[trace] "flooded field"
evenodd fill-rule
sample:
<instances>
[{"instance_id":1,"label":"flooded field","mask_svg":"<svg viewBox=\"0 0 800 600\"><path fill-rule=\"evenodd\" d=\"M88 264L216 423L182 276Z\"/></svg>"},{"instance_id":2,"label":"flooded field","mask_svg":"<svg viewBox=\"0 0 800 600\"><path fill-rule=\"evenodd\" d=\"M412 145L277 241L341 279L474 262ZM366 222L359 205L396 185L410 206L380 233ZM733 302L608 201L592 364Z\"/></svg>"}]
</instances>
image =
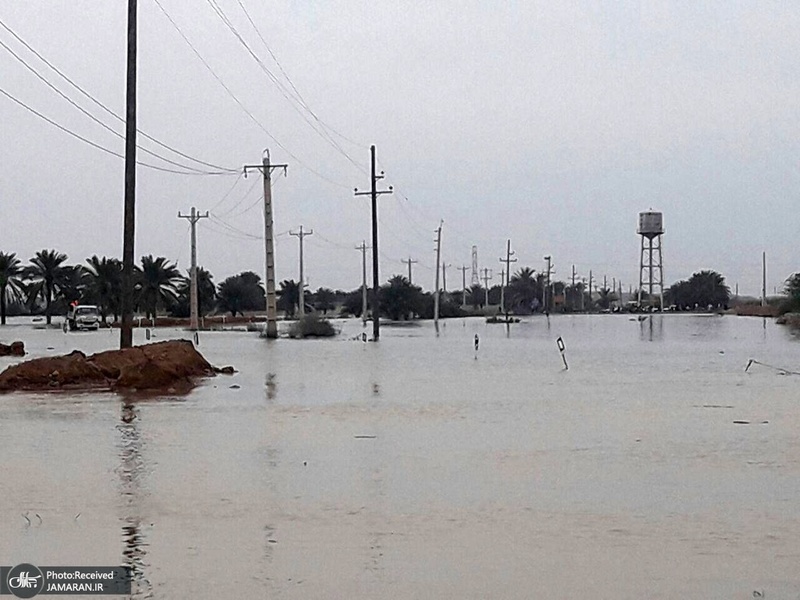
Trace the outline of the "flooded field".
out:
<instances>
[{"instance_id":1,"label":"flooded field","mask_svg":"<svg viewBox=\"0 0 800 600\"><path fill-rule=\"evenodd\" d=\"M437 336L432 323L382 328L380 344L356 342L362 323L346 320L337 339L265 341L256 334L234 331L201 333L199 348L212 364L236 366L238 374L208 379L187 396L138 399L109 394L11 394L0 396L0 562L57 565L131 565L135 575L135 598L201 598L370 599L381 598L746 599L756 590L770 599L800 599L800 378L763 365L800 370L800 341L784 328L757 318L671 315L638 321L616 315L536 317L507 328L477 319L443 321ZM23 340L32 357L78 349L90 352L117 347L118 332L68 334L16 324L0 330L1 341ZM154 339L186 336L186 332L158 329ZM555 342L564 339L569 370L565 371ZM144 343L144 330L136 330L135 343ZM16 360L0 357L0 369Z\"/></svg>"}]
</instances>

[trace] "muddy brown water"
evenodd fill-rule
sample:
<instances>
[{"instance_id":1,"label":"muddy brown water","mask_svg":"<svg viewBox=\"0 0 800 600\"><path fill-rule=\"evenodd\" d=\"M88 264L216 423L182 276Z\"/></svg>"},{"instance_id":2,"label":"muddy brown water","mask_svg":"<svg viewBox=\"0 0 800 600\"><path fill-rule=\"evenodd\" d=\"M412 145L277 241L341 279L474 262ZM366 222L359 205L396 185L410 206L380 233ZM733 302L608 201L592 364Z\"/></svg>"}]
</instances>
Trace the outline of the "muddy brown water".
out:
<instances>
[{"instance_id":1,"label":"muddy brown water","mask_svg":"<svg viewBox=\"0 0 800 600\"><path fill-rule=\"evenodd\" d=\"M473 319L444 321L437 337L432 324L384 328L378 345L352 340L363 331L359 321L343 321L337 339L267 341L243 331L201 333L200 350L215 365L233 364L240 372L206 380L189 395L136 399L107 393L0 395L0 562L57 565L130 565L135 572L135 598L566 598L752 598L756 589L768 598L800 599L800 379L763 365L799 370L800 341L784 328L758 318L668 315L640 322L616 315L531 318L508 328ZM116 346L118 331L68 334L19 324L0 329L0 342L22 339L32 357L79 348L90 353ZM570 371L564 371L555 339L563 337ZM179 330L156 330L154 339L188 336ZM136 331L135 343L144 343L144 331ZM19 359L1 358L0 369ZM481 337L476 358L473 335Z\"/></svg>"}]
</instances>

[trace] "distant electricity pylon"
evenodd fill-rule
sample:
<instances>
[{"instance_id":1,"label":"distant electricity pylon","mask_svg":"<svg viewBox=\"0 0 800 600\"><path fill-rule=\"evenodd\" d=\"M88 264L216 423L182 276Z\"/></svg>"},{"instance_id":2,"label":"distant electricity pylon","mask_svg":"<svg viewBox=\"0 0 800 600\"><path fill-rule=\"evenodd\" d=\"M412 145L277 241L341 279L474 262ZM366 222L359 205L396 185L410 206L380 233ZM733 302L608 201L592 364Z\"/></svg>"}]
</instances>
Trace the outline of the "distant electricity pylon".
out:
<instances>
[{"instance_id":1,"label":"distant electricity pylon","mask_svg":"<svg viewBox=\"0 0 800 600\"><path fill-rule=\"evenodd\" d=\"M476 245L472 245L472 263L471 286L480 286L480 281L478 263L478 250Z\"/></svg>"}]
</instances>

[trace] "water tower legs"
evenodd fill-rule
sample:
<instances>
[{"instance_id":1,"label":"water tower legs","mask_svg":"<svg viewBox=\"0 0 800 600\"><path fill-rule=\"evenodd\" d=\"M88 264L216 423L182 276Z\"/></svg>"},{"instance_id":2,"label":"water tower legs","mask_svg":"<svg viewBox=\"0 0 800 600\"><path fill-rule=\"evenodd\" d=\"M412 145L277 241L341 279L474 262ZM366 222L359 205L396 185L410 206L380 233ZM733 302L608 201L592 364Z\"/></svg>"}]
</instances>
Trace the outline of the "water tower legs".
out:
<instances>
[{"instance_id":1,"label":"water tower legs","mask_svg":"<svg viewBox=\"0 0 800 600\"><path fill-rule=\"evenodd\" d=\"M663 294L663 271L662 248L662 236L660 235L640 235L641 242L640 257L638 303L640 307L642 303L642 291L645 285L647 285L650 299L652 299L654 287L658 288L660 303L660 308L663 312L664 307Z\"/></svg>"}]
</instances>

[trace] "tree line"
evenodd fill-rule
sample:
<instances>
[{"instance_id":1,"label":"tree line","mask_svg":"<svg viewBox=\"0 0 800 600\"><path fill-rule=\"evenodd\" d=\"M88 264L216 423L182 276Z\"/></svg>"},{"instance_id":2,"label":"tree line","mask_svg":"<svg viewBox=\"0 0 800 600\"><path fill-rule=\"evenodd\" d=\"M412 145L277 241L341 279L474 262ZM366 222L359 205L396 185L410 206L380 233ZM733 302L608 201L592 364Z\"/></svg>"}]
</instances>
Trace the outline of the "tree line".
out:
<instances>
[{"instance_id":1,"label":"tree line","mask_svg":"<svg viewBox=\"0 0 800 600\"><path fill-rule=\"evenodd\" d=\"M97 305L103 321L120 319L122 264L119 259L93 256L81 264L67 264L68 256L53 250L41 250L25 264L13 253L0 252L0 323L5 324L7 314L44 314L49 324L53 314L64 314L71 302ZM537 312L578 312L624 308L616 290L601 287L590 293L585 283L580 281L573 284L557 281L548 284L546 274L522 266L510 279L503 290L499 284L487 288L477 285L440 296L440 316L445 317L479 313L489 308L516 314L529 314ZM160 313L176 317L189 317L189 278L166 258L144 255L134 269L134 310L151 319ZM198 302L201 315L216 313L236 315L265 310L265 292L260 275L248 270L230 277L217 285L208 271L198 266ZM683 310L727 307L732 296L723 276L714 271L704 270L672 285L665 292L665 304ZM379 304L381 315L390 319L433 318L434 295L413 284L403 275L394 275L379 290ZM333 309L344 315L362 316L362 288L348 291L320 287L316 291L304 294L306 308L326 314ZM299 306L300 287L298 282L288 279L279 283L278 306L289 318L294 317ZM787 292L800 310L800 272L787 279ZM652 300L643 292L643 303L648 304ZM635 291L629 298L629 302L639 296Z\"/></svg>"}]
</instances>

